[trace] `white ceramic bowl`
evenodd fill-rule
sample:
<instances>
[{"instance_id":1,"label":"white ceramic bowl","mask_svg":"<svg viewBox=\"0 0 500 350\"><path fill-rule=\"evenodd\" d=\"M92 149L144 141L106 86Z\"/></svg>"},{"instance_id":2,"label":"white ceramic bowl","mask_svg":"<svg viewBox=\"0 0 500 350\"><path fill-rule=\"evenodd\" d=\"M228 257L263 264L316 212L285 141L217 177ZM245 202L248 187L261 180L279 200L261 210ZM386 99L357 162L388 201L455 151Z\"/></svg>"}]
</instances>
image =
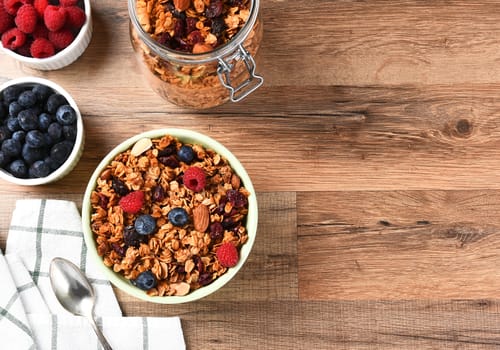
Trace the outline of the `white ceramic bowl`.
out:
<instances>
[{"instance_id":1,"label":"white ceramic bowl","mask_svg":"<svg viewBox=\"0 0 500 350\"><path fill-rule=\"evenodd\" d=\"M46 184L54 182L62 178L72 171L78 162L83 151L84 145L84 140L85 136L82 118L81 114L76 103L70 94L59 85L49 80L36 77L23 77L8 81L0 86L0 93L9 86L16 85L30 86L36 84L43 84L53 89L65 97L68 102L74 109L77 115L77 135L73 149L68 158L60 167L47 176L42 178L33 178L29 179L17 178L12 175L8 172L0 168L0 178L9 182L20 185L33 186Z\"/></svg>"},{"instance_id":2,"label":"white ceramic bowl","mask_svg":"<svg viewBox=\"0 0 500 350\"><path fill-rule=\"evenodd\" d=\"M44 59L28 57L18 54L10 49L4 48L0 41L0 47L3 52L27 67L39 70L55 70L60 69L69 65L75 61L81 56L88 46L91 40L93 31L93 25L92 21L90 0L84 0L84 9L86 16L86 21L73 41L70 45L53 56Z\"/></svg>"},{"instance_id":3,"label":"white ceramic bowl","mask_svg":"<svg viewBox=\"0 0 500 350\"><path fill-rule=\"evenodd\" d=\"M175 304L188 302L200 299L213 293L230 281L242 267L249 255L256 237L258 218L258 211L256 195L251 181L245 169L235 156L224 146L210 137L193 131L181 129L160 129L139 134L124 141L107 154L94 171L90 179L83 199L82 214L83 232L89 255L106 276L116 287L132 296L146 301L165 304ZM201 145L216 152L228 160L230 165L240 178L244 186L250 193L248 200L248 214L246 220L246 226L248 234L248 241L241 246L239 260L236 266L228 269L226 273L219 277L212 283L195 290L184 296L148 296L146 292L136 287L120 274L105 266L102 258L98 254L94 235L90 227L92 208L90 200L91 194L101 173L116 155L129 149L139 140L145 138L155 139L168 134L175 137L182 142Z\"/></svg>"}]
</instances>

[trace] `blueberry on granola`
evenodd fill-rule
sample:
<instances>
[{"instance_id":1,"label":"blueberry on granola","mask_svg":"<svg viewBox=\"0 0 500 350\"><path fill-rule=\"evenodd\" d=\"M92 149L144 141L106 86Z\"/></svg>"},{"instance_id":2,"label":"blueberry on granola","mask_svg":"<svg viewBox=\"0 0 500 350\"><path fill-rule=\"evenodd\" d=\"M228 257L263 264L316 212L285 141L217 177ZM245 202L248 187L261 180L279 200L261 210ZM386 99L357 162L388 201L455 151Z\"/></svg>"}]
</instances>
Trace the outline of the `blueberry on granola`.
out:
<instances>
[{"instance_id":1,"label":"blueberry on granola","mask_svg":"<svg viewBox=\"0 0 500 350\"><path fill-rule=\"evenodd\" d=\"M190 164L194 159L195 155L193 150L191 146L185 145L184 145L178 150L177 155L180 161L187 163L185 164Z\"/></svg>"},{"instance_id":2,"label":"blueberry on granola","mask_svg":"<svg viewBox=\"0 0 500 350\"><path fill-rule=\"evenodd\" d=\"M144 214L137 217L134 224L134 227L138 234L143 235L147 235L151 234L155 231L156 227L156 220L151 216L147 214Z\"/></svg>"},{"instance_id":3,"label":"blueberry on granola","mask_svg":"<svg viewBox=\"0 0 500 350\"><path fill-rule=\"evenodd\" d=\"M131 280L132 284L143 290L148 290L155 287L157 285L157 281L155 277L152 272L148 270L149 271L145 271L138 275L138 276L135 280Z\"/></svg>"},{"instance_id":4,"label":"blueberry on granola","mask_svg":"<svg viewBox=\"0 0 500 350\"><path fill-rule=\"evenodd\" d=\"M189 222L189 216L185 209L180 207L176 207L176 208L171 209L168 214L168 220L175 226L181 227L185 225Z\"/></svg>"}]
</instances>

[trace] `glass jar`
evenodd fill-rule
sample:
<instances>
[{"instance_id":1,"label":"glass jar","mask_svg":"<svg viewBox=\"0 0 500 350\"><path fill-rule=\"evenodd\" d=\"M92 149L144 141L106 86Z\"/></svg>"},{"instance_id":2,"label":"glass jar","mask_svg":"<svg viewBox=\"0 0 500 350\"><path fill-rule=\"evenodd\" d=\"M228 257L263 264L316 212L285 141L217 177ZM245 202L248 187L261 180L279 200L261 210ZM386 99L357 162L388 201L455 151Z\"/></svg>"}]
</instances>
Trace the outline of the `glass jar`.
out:
<instances>
[{"instance_id":1,"label":"glass jar","mask_svg":"<svg viewBox=\"0 0 500 350\"><path fill-rule=\"evenodd\" d=\"M229 101L238 102L262 85L264 79L256 73L255 57L258 51L262 39L263 31L262 21L259 14L259 0L250 0L250 7L247 20L235 35L226 43L217 47L211 51L203 53L187 53L170 49L156 41L143 27L146 20L137 14L151 9L138 10L137 2L143 5L148 4L148 0L128 0L130 20L130 35L133 48L142 68L143 73L153 90L168 101L180 106L199 109L217 106Z\"/></svg>"}]
</instances>

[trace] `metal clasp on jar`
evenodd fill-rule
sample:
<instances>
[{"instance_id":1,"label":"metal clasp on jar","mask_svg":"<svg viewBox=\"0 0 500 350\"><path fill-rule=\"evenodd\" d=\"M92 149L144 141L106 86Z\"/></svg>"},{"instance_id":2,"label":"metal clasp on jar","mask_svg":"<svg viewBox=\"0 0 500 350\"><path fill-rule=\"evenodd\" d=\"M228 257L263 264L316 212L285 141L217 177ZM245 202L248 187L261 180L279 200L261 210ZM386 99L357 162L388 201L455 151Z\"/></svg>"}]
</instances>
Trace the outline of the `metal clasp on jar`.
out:
<instances>
[{"instance_id":1,"label":"metal clasp on jar","mask_svg":"<svg viewBox=\"0 0 500 350\"><path fill-rule=\"evenodd\" d=\"M232 102L239 102L262 85L264 80L263 77L255 73L255 61L250 53L241 45L239 45L237 50L224 59L219 57L219 63L217 71L219 79L222 85L230 91L230 98ZM240 84L234 87L232 84L230 75L232 70L239 61L244 61L249 77Z\"/></svg>"}]
</instances>

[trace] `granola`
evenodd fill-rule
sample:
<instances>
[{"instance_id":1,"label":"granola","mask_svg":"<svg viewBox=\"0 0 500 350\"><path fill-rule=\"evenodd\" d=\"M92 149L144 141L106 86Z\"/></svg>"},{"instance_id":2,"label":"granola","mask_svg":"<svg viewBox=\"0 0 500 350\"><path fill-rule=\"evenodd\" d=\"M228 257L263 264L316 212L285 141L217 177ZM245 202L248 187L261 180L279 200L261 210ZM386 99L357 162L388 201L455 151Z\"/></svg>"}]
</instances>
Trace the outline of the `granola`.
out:
<instances>
[{"instance_id":1,"label":"granola","mask_svg":"<svg viewBox=\"0 0 500 350\"><path fill-rule=\"evenodd\" d=\"M134 283L142 273L147 272L155 278L154 287L147 289L147 294L153 296L183 295L209 284L229 270L219 262L216 254L218 247L228 241L238 249L249 239L245 224L248 211L248 198L250 194L225 158L213 151L197 144L185 144L172 136L166 136L148 141L141 140L132 148L117 155L101 173L91 197L92 210L91 227L95 237L98 254L103 258L104 264ZM200 167L206 176L204 188L197 192L190 189L190 184L184 184L184 173L191 167ZM120 201L132 192L142 194L144 199L138 211L131 214ZM155 224L151 233L139 234L144 227L138 228L136 224L141 216L151 216ZM181 225L168 214L174 210L184 211L189 216L186 224ZM195 159L184 161L178 152L183 145L191 147Z\"/></svg>"},{"instance_id":2,"label":"granola","mask_svg":"<svg viewBox=\"0 0 500 350\"><path fill-rule=\"evenodd\" d=\"M210 52L229 43L244 26L252 15L250 9L251 0L189 0L183 1L147 0L137 0L135 11L139 27L130 26L131 42L139 60L144 74L152 88L162 97L177 105L195 108L208 108L222 104L229 100L229 91L221 83L217 73L219 61L216 55L212 61L197 64L195 56L188 62L178 63L160 49L165 48L189 54L198 54ZM257 17L242 45L254 58L257 54L263 34L261 19ZM249 74L244 61L236 61L230 75L234 87L246 81ZM154 40L153 47L143 39L144 32ZM216 12L211 13L209 9L217 6ZM185 10L177 10L187 7Z\"/></svg>"}]
</instances>

